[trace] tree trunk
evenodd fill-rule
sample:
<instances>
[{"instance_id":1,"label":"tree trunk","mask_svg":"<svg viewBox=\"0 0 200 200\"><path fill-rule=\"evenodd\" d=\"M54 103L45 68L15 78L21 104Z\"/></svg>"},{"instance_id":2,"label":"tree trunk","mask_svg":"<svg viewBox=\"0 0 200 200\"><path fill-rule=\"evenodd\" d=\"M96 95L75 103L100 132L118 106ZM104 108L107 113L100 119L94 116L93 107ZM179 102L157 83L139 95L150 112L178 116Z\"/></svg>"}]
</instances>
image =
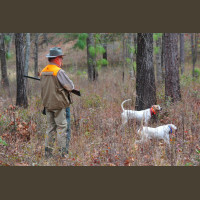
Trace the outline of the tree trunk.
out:
<instances>
[{"instance_id":1,"label":"tree trunk","mask_svg":"<svg viewBox=\"0 0 200 200\"><path fill-rule=\"evenodd\" d=\"M88 34L87 43L87 54L88 70L88 79L89 81L93 81L97 80L98 74L97 70L96 69L96 54L94 55L91 54L89 50L91 48L89 47L94 47L95 49L94 33L90 33Z\"/></svg>"},{"instance_id":2,"label":"tree trunk","mask_svg":"<svg viewBox=\"0 0 200 200\"><path fill-rule=\"evenodd\" d=\"M35 77L38 77L38 42L39 34L37 33L35 33L35 39L34 44L35 42L34 55L34 71Z\"/></svg>"},{"instance_id":3,"label":"tree trunk","mask_svg":"<svg viewBox=\"0 0 200 200\"><path fill-rule=\"evenodd\" d=\"M15 35L15 39L16 57L16 74L17 86L17 90L16 105L21 107L22 105L25 109L26 108L28 107L28 101L26 93L26 89L23 74L24 76L24 48L23 33L16 33Z\"/></svg>"},{"instance_id":4,"label":"tree trunk","mask_svg":"<svg viewBox=\"0 0 200 200\"><path fill-rule=\"evenodd\" d=\"M162 42L161 51L161 65L162 77L162 81L166 80L165 79L165 43L164 32L162 35L162 40L161 44Z\"/></svg>"},{"instance_id":5,"label":"tree trunk","mask_svg":"<svg viewBox=\"0 0 200 200\"><path fill-rule=\"evenodd\" d=\"M4 89L7 89L9 86L9 82L7 74L6 56L6 52L5 47L4 38L5 34L3 33L1 33L0 36L0 51L1 67L1 82Z\"/></svg>"},{"instance_id":6,"label":"tree trunk","mask_svg":"<svg viewBox=\"0 0 200 200\"><path fill-rule=\"evenodd\" d=\"M196 65L197 55L197 44L198 38L196 32L194 35L194 33L191 33L191 47L192 55L193 69L192 74L194 78L195 63ZM195 35L195 43L194 40L194 36Z\"/></svg>"},{"instance_id":7,"label":"tree trunk","mask_svg":"<svg viewBox=\"0 0 200 200\"><path fill-rule=\"evenodd\" d=\"M135 33L133 34L134 40L134 44L135 54L137 54L137 33Z\"/></svg>"},{"instance_id":8,"label":"tree trunk","mask_svg":"<svg viewBox=\"0 0 200 200\"><path fill-rule=\"evenodd\" d=\"M107 35L105 32L103 35L103 44L102 45L105 50L105 52L103 54L103 59L106 59L107 61ZM107 67L107 63L106 65L103 65L103 67Z\"/></svg>"},{"instance_id":9,"label":"tree trunk","mask_svg":"<svg viewBox=\"0 0 200 200\"><path fill-rule=\"evenodd\" d=\"M151 106L156 104L156 94L155 79L153 63L153 33L138 33L137 40L137 53L136 62L137 66L136 81L136 102L135 109L137 110L141 110L146 109L151 107Z\"/></svg>"},{"instance_id":10,"label":"tree trunk","mask_svg":"<svg viewBox=\"0 0 200 200\"><path fill-rule=\"evenodd\" d=\"M134 57L133 52L133 33L128 33L128 55L129 61L128 65L130 70L130 77L133 78L134 76L134 70L133 63L134 59L133 55Z\"/></svg>"},{"instance_id":11,"label":"tree trunk","mask_svg":"<svg viewBox=\"0 0 200 200\"><path fill-rule=\"evenodd\" d=\"M162 45L162 41L161 37L159 37L156 42L156 46L158 49L158 51L155 56L156 56L156 72L157 82L158 84L162 82L162 74L161 61L161 57Z\"/></svg>"},{"instance_id":12,"label":"tree trunk","mask_svg":"<svg viewBox=\"0 0 200 200\"><path fill-rule=\"evenodd\" d=\"M122 76L122 81L124 82L125 77L125 73L126 59L125 51L126 45L125 46L126 42L126 35L124 32L122 39L123 46L122 51L123 49L122 56L123 69Z\"/></svg>"},{"instance_id":13,"label":"tree trunk","mask_svg":"<svg viewBox=\"0 0 200 200\"><path fill-rule=\"evenodd\" d=\"M46 43L46 46L48 46L48 33L43 33L43 43Z\"/></svg>"},{"instance_id":14,"label":"tree trunk","mask_svg":"<svg viewBox=\"0 0 200 200\"><path fill-rule=\"evenodd\" d=\"M184 72L184 61L185 63L184 56L185 56L184 53L184 33L180 33L180 60L181 74L185 73Z\"/></svg>"},{"instance_id":15,"label":"tree trunk","mask_svg":"<svg viewBox=\"0 0 200 200\"><path fill-rule=\"evenodd\" d=\"M164 34L165 46L165 96L166 100L169 100L173 102L181 100L180 85L179 78L179 74L178 55L178 33L166 33Z\"/></svg>"},{"instance_id":16,"label":"tree trunk","mask_svg":"<svg viewBox=\"0 0 200 200\"><path fill-rule=\"evenodd\" d=\"M10 49L12 44L13 38L14 33L10 33L8 34L10 38L10 40L7 46L6 53L9 54L10 54Z\"/></svg>"},{"instance_id":17,"label":"tree trunk","mask_svg":"<svg viewBox=\"0 0 200 200\"><path fill-rule=\"evenodd\" d=\"M26 44L25 59L25 67L24 74L27 75L28 75L29 64L30 50L30 33L26 33ZM25 84L27 87L27 81L29 80L25 79Z\"/></svg>"},{"instance_id":18,"label":"tree trunk","mask_svg":"<svg viewBox=\"0 0 200 200\"><path fill-rule=\"evenodd\" d=\"M105 52L103 54L103 59L106 59L107 61L107 43L105 43L104 42L103 47L105 50ZM106 65L102 65L105 67L107 67L107 63Z\"/></svg>"}]
</instances>

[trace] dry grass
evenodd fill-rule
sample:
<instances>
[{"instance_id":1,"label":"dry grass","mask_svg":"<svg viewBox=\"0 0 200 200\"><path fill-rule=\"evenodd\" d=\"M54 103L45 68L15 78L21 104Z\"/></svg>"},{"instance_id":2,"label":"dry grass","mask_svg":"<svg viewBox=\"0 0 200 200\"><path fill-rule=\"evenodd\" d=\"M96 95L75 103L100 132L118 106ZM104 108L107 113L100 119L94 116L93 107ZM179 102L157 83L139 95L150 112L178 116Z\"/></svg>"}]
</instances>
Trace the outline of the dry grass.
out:
<instances>
[{"instance_id":1,"label":"dry grass","mask_svg":"<svg viewBox=\"0 0 200 200\"><path fill-rule=\"evenodd\" d=\"M181 78L182 101L174 104L170 104L164 100L164 84L157 85L157 102L165 109L158 115L156 120L151 121L151 126L155 127L161 125L171 123L175 124L178 128L176 134L171 136L171 149L167 149L163 141L154 141L141 145L134 145L134 141L140 137L136 132L139 126L132 119L123 129L121 126L121 101L131 98L134 101L125 104L125 108L134 109L135 93L135 81L129 78L128 69L125 73L125 82L122 81L122 69L119 67L114 67L100 70L99 75L99 80L96 82L89 83L84 68L86 64L86 52L82 51L75 51L71 48L73 43L67 43L61 46L67 54L65 61L65 69L75 84L77 89L81 89L82 97L73 96L74 103L71 107L71 129L72 129L69 155L67 159L61 159L58 155L57 147L55 142L54 158L47 160L44 157L44 134L47 128L45 116L41 114L42 107L40 97L39 82L32 80L28 80L28 89L29 105L28 109L18 108L15 107L16 86L15 73L15 60L8 61L8 68L11 98L7 98L6 92L1 89L0 108L0 135L3 140L7 142L7 146L0 144L0 165L9 166L173 166L200 165L200 80L194 80L188 75ZM117 43L115 49L109 48L109 54L112 62L120 61L120 49ZM40 49L39 56L39 68L40 70L48 63L44 58L48 51L44 49ZM29 75L33 75L33 59L30 62L30 71ZM49 48L55 43L63 42L62 38L58 38L54 43L50 44ZM191 66L186 65L186 73L191 70Z\"/></svg>"},{"instance_id":2,"label":"dry grass","mask_svg":"<svg viewBox=\"0 0 200 200\"><path fill-rule=\"evenodd\" d=\"M161 141L154 141L141 145L134 145L135 139L140 137L136 133L138 126L134 121L130 121L129 124L122 130L120 117L121 109L121 102L125 99L131 98L134 100L135 86L134 81L128 78L128 71L124 84L122 81L122 73L120 68L101 70L98 82L89 83L86 76L73 74L70 75L77 87L81 89L82 93L82 98L74 96L74 103L71 107L71 122L72 134L68 159L60 159L57 153L56 143L55 146L55 157L49 160L44 160L44 135L46 128L46 119L41 113L42 108L38 88L39 83L33 82L29 87L29 106L27 110L21 108L9 107L10 102L1 102L5 109L2 109L0 121L1 125L1 136L8 144L8 146L0 146L1 150L0 161L2 165L39 165L43 166L47 165L60 166L91 166L145 166L200 165L199 155L200 149L199 138L200 123L199 125L200 110L199 106L200 102L200 80L195 81L183 79L181 80L182 90L182 101L171 105L164 103L163 92L162 85L157 90L157 101L164 109L157 118L150 126L156 126L171 123L175 124L178 128L176 134L171 136L171 149L166 149L165 144ZM131 106L129 102L124 107L134 109L134 101Z\"/></svg>"}]
</instances>

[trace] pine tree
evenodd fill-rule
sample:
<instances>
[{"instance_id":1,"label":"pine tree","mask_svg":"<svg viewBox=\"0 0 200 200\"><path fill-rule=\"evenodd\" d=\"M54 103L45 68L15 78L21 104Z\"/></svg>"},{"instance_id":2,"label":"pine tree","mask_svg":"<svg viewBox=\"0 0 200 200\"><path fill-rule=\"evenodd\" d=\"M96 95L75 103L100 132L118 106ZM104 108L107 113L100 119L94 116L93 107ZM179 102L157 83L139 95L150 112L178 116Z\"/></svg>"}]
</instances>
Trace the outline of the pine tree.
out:
<instances>
[{"instance_id":1,"label":"pine tree","mask_svg":"<svg viewBox=\"0 0 200 200\"><path fill-rule=\"evenodd\" d=\"M184 58L185 54L184 49L184 33L180 33L180 59L181 73L182 75L184 72L184 65L185 59Z\"/></svg>"},{"instance_id":2,"label":"pine tree","mask_svg":"<svg viewBox=\"0 0 200 200\"><path fill-rule=\"evenodd\" d=\"M27 75L28 75L29 65L30 50L30 33L26 33L26 44L25 59L25 67L24 74ZM27 79L25 79L25 85L27 85Z\"/></svg>"},{"instance_id":3,"label":"pine tree","mask_svg":"<svg viewBox=\"0 0 200 200\"><path fill-rule=\"evenodd\" d=\"M87 54L88 70L88 80L93 81L97 80L98 74L96 67L96 55L95 42L94 33L90 33L88 34L87 43Z\"/></svg>"},{"instance_id":4,"label":"pine tree","mask_svg":"<svg viewBox=\"0 0 200 200\"><path fill-rule=\"evenodd\" d=\"M34 44L35 42L34 53L34 71L35 77L38 77L38 45L39 33L35 33L35 37Z\"/></svg>"},{"instance_id":5,"label":"pine tree","mask_svg":"<svg viewBox=\"0 0 200 200\"><path fill-rule=\"evenodd\" d=\"M27 99L25 83L24 78L24 44L23 33L15 33L15 39L16 57L16 74L17 86L17 90L16 105L21 107L22 106L25 108L29 107L28 106L28 99Z\"/></svg>"},{"instance_id":6,"label":"pine tree","mask_svg":"<svg viewBox=\"0 0 200 200\"><path fill-rule=\"evenodd\" d=\"M7 74L6 56L5 44L4 41L5 34L3 33L1 33L0 36L0 51L1 67L1 83L4 89L7 89L9 86L9 82Z\"/></svg>"},{"instance_id":7,"label":"pine tree","mask_svg":"<svg viewBox=\"0 0 200 200\"><path fill-rule=\"evenodd\" d=\"M137 65L136 82L136 96L137 94L136 101L136 107L135 105L136 110L143 110L151 107L151 106L156 104L156 94L155 79L153 63L153 33L138 33L137 40L137 54L136 61Z\"/></svg>"},{"instance_id":8,"label":"pine tree","mask_svg":"<svg viewBox=\"0 0 200 200\"><path fill-rule=\"evenodd\" d=\"M164 37L165 45L164 49L165 49L165 92L165 96L166 100L169 100L173 102L180 100L181 100L180 85L179 78L179 74L178 55L178 33L164 33Z\"/></svg>"}]
</instances>

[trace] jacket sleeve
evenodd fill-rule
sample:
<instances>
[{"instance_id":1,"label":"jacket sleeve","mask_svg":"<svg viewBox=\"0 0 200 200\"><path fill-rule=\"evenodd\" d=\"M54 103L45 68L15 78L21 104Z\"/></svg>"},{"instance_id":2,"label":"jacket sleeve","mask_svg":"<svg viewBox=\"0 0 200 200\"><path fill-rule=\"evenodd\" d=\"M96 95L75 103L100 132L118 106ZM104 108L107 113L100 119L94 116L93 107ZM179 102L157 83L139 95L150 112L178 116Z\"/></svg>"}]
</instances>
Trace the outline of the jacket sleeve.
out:
<instances>
[{"instance_id":1,"label":"jacket sleeve","mask_svg":"<svg viewBox=\"0 0 200 200\"><path fill-rule=\"evenodd\" d=\"M57 75L58 80L63 87L67 90L70 91L74 89L74 85L72 81L71 81L67 75L64 70L61 69L61 71L60 69Z\"/></svg>"}]
</instances>

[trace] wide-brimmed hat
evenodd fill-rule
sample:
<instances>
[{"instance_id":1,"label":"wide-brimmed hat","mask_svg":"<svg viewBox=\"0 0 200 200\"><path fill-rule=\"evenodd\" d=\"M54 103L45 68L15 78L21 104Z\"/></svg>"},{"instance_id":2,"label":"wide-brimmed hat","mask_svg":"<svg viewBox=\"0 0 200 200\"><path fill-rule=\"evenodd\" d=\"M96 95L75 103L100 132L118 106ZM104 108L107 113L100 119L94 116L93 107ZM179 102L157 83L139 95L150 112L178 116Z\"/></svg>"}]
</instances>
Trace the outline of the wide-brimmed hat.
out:
<instances>
[{"instance_id":1,"label":"wide-brimmed hat","mask_svg":"<svg viewBox=\"0 0 200 200\"><path fill-rule=\"evenodd\" d=\"M53 47L52 49L51 47L49 54L46 55L47 58L52 58L60 56L65 56L62 52L61 48L57 47Z\"/></svg>"}]
</instances>

